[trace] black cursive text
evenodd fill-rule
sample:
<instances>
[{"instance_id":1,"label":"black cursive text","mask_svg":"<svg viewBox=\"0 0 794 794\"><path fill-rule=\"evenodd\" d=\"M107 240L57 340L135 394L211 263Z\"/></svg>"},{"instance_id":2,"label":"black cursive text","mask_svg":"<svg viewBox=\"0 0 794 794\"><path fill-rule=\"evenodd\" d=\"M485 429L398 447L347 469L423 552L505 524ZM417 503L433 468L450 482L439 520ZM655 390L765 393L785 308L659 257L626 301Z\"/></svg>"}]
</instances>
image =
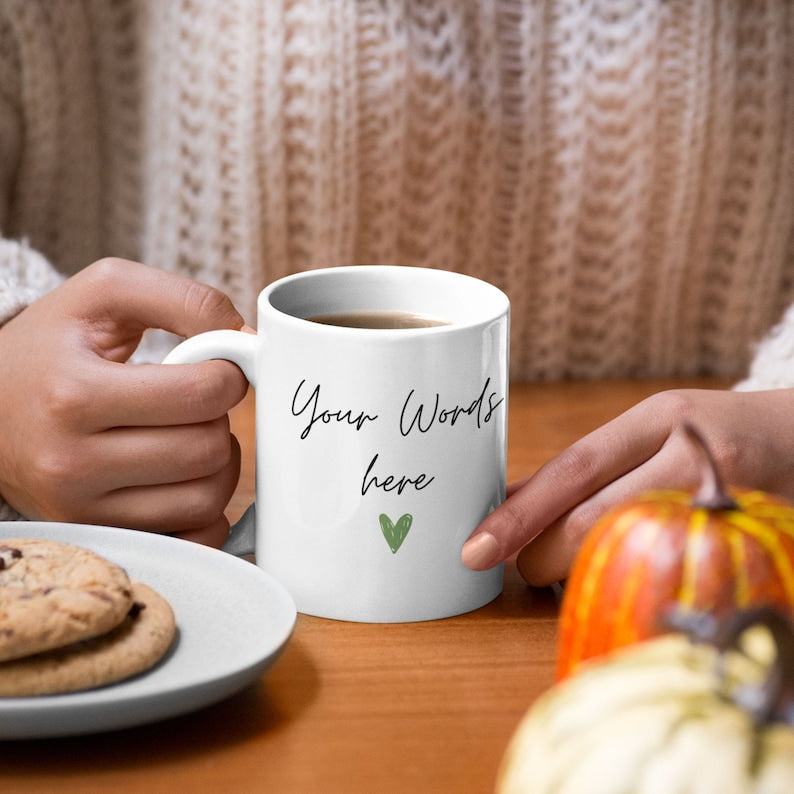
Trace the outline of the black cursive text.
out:
<instances>
[{"instance_id":1,"label":"black cursive text","mask_svg":"<svg viewBox=\"0 0 794 794\"><path fill-rule=\"evenodd\" d=\"M328 424L333 421L338 422L345 422L360 431L367 421L371 422L377 420L377 415L370 415L362 411L355 415L351 409L344 410L340 409L336 410L320 409L319 405L320 393L320 384L316 386L302 405L299 401L299 396L306 382L304 378L299 384L293 396L291 409L293 416L300 416L307 412L309 416L309 422L303 429L300 435L301 440L306 439L317 422Z\"/></svg>"},{"instance_id":2,"label":"black cursive text","mask_svg":"<svg viewBox=\"0 0 794 794\"><path fill-rule=\"evenodd\" d=\"M459 404L444 408L440 406L440 395L436 393L433 405L429 407L420 402L415 408L412 404L415 389L410 391L404 403L400 417L400 432L405 438L415 428L421 433L427 433L436 423L454 426L461 416L475 416L477 429L490 421L495 411L504 401L504 397L500 397L496 392L488 393L490 377L485 382L479 396L468 405Z\"/></svg>"}]
</instances>

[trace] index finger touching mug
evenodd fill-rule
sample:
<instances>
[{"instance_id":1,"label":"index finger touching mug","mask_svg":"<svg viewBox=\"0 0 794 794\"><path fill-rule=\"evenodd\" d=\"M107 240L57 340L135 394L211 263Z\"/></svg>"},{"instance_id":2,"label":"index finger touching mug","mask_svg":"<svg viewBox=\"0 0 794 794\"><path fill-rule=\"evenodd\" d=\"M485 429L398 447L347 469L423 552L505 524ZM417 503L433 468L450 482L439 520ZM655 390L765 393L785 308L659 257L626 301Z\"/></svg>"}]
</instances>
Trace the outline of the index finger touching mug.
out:
<instances>
[{"instance_id":1,"label":"index finger touching mug","mask_svg":"<svg viewBox=\"0 0 794 794\"><path fill-rule=\"evenodd\" d=\"M463 274L433 269L376 265L320 269L289 276L266 287L258 297L258 332L212 331L186 340L167 357L167 364L223 357L238 364L256 389L256 563L286 586L301 612L324 617L365 622L401 622L441 618L470 611L486 604L502 591L503 566L477 572L463 565L460 554L464 541L505 495L509 324L509 300L497 287Z\"/></svg>"}]
</instances>

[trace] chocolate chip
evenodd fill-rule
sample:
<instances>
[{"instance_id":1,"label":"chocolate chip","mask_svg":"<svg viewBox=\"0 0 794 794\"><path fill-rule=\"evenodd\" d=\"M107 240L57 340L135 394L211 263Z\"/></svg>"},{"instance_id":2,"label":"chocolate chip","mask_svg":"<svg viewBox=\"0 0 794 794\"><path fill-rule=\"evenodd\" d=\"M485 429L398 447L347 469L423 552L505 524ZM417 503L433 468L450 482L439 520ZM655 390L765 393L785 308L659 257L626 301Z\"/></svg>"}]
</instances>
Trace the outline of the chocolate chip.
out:
<instances>
[{"instance_id":1,"label":"chocolate chip","mask_svg":"<svg viewBox=\"0 0 794 794\"><path fill-rule=\"evenodd\" d=\"M133 619L137 618L140 614L146 607L145 603L137 602L133 602L128 613L128 616Z\"/></svg>"},{"instance_id":2,"label":"chocolate chip","mask_svg":"<svg viewBox=\"0 0 794 794\"><path fill-rule=\"evenodd\" d=\"M6 562L6 557L10 561L8 562L21 558L22 554L21 550L5 545L0 545L0 571L5 569L10 564Z\"/></svg>"}]
</instances>

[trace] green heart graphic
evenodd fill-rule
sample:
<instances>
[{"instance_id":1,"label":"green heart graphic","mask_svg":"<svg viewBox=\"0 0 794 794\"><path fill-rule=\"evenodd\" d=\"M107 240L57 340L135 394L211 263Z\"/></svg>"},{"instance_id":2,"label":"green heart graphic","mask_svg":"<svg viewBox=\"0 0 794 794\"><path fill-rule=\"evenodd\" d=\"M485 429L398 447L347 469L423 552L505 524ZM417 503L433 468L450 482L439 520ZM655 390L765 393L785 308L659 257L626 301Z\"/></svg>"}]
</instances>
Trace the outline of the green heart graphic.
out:
<instances>
[{"instance_id":1,"label":"green heart graphic","mask_svg":"<svg viewBox=\"0 0 794 794\"><path fill-rule=\"evenodd\" d=\"M395 525L389 517L385 514L380 514L379 519L381 530L392 552L395 553L399 550L412 525L413 517L409 514L405 514L400 517Z\"/></svg>"}]
</instances>

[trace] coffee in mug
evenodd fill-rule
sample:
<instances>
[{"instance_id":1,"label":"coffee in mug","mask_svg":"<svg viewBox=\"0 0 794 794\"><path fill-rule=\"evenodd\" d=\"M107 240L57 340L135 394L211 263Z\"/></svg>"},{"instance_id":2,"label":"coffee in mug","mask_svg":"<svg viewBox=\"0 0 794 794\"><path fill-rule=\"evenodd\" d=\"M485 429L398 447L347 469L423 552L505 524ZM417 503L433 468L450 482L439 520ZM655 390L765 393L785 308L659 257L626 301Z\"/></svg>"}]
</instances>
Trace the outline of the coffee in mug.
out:
<instances>
[{"instance_id":1,"label":"coffee in mug","mask_svg":"<svg viewBox=\"0 0 794 794\"><path fill-rule=\"evenodd\" d=\"M318 315L308 318L310 321L330 325L357 328L384 329L400 329L430 327L449 324L447 321L403 311L361 311Z\"/></svg>"}]
</instances>

